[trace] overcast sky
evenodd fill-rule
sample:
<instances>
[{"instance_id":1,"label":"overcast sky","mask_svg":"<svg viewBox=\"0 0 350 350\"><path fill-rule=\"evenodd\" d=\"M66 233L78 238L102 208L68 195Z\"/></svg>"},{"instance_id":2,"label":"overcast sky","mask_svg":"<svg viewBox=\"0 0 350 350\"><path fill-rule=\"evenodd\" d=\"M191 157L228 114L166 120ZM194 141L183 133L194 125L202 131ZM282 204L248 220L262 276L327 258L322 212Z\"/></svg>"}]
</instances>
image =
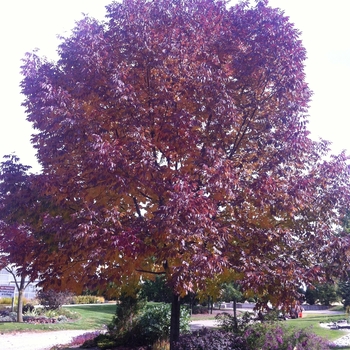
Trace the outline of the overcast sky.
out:
<instances>
[{"instance_id":1,"label":"overcast sky","mask_svg":"<svg viewBox=\"0 0 350 350\"><path fill-rule=\"evenodd\" d=\"M39 168L35 159L35 152L30 144L31 126L26 120L24 109L20 106L23 98L20 94L19 84L21 79L20 72L21 60L26 52L39 48L39 53L52 59L56 59L56 49L59 43L57 35L69 34L76 20L82 19L82 12L103 20L106 6L112 0L18 0L16 1L0 1L0 34L1 44L0 67L1 85L0 89L1 103L0 126L0 156L15 152L24 164L32 165L36 172ZM320 137L332 141L334 153L345 149L350 151L350 109L347 104L350 99L350 0L335 0L331 2L324 0L270 0L270 6L282 8L298 29L302 31L301 38L308 53L308 59L306 63L306 79L314 93L309 113L310 127L313 139Z\"/></svg>"}]
</instances>

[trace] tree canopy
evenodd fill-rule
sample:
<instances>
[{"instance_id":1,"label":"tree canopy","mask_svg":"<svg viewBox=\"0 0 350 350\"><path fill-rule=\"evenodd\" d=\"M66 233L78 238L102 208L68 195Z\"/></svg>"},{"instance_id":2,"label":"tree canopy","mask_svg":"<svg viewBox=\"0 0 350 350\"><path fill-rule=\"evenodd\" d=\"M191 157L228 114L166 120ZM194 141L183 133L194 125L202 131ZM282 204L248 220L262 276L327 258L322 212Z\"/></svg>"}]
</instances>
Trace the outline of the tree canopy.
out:
<instances>
[{"instance_id":1,"label":"tree canopy","mask_svg":"<svg viewBox=\"0 0 350 350\"><path fill-rule=\"evenodd\" d=\"M229 269L244 286L261 295L269 294L274 302L286 301L299 285L324 276L324 261L330 267L340 266L339 257L346 248L345 239L336 229L348 203L349 177L345 154L329 157L327 141L312 142L307 129L307 110L311 95L304 73L305 50L299 38L300 34L281 10L271 8L265 0L251 6L245 1L228 9L226 2L214 0L127 0L107 6L105 23L86 17L78 23L70 36L61 39L58 62L52 62L35 52L26 55L22 69L22 90L28 119L36 130L32 140L45 176L47 193L54 194L62 209L61 215L47 215L44 228L60 240L60 254L67 256L67 263L74 261L81 270L73 279L97 280L98 284L116 282L131 283L138 274L162 273L177 296L205 287L206 280Z\"/></svg>"}]
</instances>

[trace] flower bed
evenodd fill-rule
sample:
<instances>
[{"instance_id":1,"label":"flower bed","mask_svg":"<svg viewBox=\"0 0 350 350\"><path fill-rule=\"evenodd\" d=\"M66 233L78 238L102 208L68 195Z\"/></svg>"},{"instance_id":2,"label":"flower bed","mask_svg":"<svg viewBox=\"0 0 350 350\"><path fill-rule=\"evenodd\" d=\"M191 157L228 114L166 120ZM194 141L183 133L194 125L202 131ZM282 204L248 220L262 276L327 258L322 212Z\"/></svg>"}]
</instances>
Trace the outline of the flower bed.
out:
<instances>
[{"instance_id":1,"label":"flower bed","mask_svg":"<svg viewBox=\"0 0 350 350\"><path fill-rule=\"evenodd\" d=\"M64 323L72 321L73 320L65 315L61 315L49 316L43 315L39 314L41 315L23 315L23 322L27 323L36 324L45 324ZM16 312L12 312L8 309L2 309L4 310L0 310L0 322L16 322L17 320L17 314Z\"/></svg>"}]
</instances>

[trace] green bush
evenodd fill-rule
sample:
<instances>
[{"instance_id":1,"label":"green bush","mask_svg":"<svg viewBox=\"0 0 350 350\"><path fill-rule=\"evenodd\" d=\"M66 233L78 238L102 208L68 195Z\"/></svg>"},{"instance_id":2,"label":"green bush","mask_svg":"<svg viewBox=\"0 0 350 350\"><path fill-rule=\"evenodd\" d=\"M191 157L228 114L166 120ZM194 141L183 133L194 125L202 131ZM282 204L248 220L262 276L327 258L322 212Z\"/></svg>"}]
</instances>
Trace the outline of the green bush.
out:
<instances>
[{"instance_id":1,"label":"green bush","mask_svg":"<svg viewBox=\"0 0 350 350\"><path fill-rule=\"evenodd\" d=\"M206 306L199 305L195 305L194 307L193 305L192 312L194 314L208 314L208 307Z\"/></svg>"},{"instance_id":2,"label":"green bush","mask_svg":"<svg viewBox=\"0 0 350 350\"><path fill-rule=\"evenodd\" d=\"M108 327L109 331L107 335L100 336L97 340L97 346L109 344L108 346L121 346L125 345L132 346L151 346L159 340L168 339L170 332L170 325L171 305L163 303L148 305L145 306L144 302L130 297L123 297L120 304L118 304L116 314L112 322ZM180 312L180 329L181 333L189 332L190 313L186 307L182 307Z\"/></svg>"},{"instance_id":3,"label":"green bush","mask_svg":"<svg viewBox=\"0 0 350 350\"><path fill-rule=\"evenodd\" d=\"M170 328L171 306L170 304L162 304L164 303L156 305L148 305L143 309L138 321L137 327L141 338L145 339L147 345L154 344L157 340L161 340L168 339L170 334ZM190 313L186 307L181 307L180 314L180 333L184 334L190 331L189 323L190 319Z\"/></svg>"},{"instance_id":4,"label":"green bush","mask_svg":"<svg viewBox=\"0 0 350 350\"><path fill-rule=\"evenodd\" d=\"M248 312L244 312L240 317L235 318L234 315L224 312L216 315L215 319L218 321L219 326L222 330L226 332L230 332L239 334L243 334L247 327L251 324L253 316L252 314Z\"/></svg>"},{"instance_id":5,"label":"green bush","mask_svg":"<svg viewBox=\"0 0 350 350\"><path fill-rule=\"evenodd\" d=\"M144 300L135 298L135 297L126 295L122 295L119 300L116 310L116 314L113 318L112 322L108 326L109 334L107 337L115 341L116 345L121 345L126 344L133 341L133 330L135 329L140 312L145 305Z\"/></svg>"}]
</instances>

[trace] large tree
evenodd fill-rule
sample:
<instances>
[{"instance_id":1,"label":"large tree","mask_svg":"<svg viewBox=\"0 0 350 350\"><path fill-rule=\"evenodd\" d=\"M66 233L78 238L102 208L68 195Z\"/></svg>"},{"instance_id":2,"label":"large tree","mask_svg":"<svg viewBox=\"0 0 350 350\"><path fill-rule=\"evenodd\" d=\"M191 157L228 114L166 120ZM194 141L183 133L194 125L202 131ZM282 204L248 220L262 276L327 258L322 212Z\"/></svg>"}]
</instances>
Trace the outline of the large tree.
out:
<instances>
[{"instance_id":1,"label":"large tree","mask_svg":"<svg viewBox=\"0 0 350 350\"><path fill-rule=\"evenodd\" d=\"M348 174L345 154L324 160L328 153L328 142L314 142L308 136L306 115L311 93L305 81L304 64L306 53L299 38L299 33L279 9L271 9L264 0L251 7L246 1L227 9L225 2L214 0L127 0L107 6L107 22L101 23L88 17L78 22L70 37L63 38L58 50L59 60L53 63L33 52L24 59L22 88L28 119L37 130L32 139L48 182L47 190L54 195L67 214L48 217L45 223L48 233L55 232L60 241L60 253L76 265L75 276L65 276L66 282L98 279L98 283L132 285L138 274L163 273L174 294L171 340L178 338L179 296L206 286L206 280L230 268L246 288L263 297L270 293L273 302L287 301L300 284L323 276L325 258L329 267L339 265L337 259L344 247L343 238L333 232L347 204L349 191ZM53 267L49 273L58 277L62 271Z\"/></svg>"}]
</instances>

